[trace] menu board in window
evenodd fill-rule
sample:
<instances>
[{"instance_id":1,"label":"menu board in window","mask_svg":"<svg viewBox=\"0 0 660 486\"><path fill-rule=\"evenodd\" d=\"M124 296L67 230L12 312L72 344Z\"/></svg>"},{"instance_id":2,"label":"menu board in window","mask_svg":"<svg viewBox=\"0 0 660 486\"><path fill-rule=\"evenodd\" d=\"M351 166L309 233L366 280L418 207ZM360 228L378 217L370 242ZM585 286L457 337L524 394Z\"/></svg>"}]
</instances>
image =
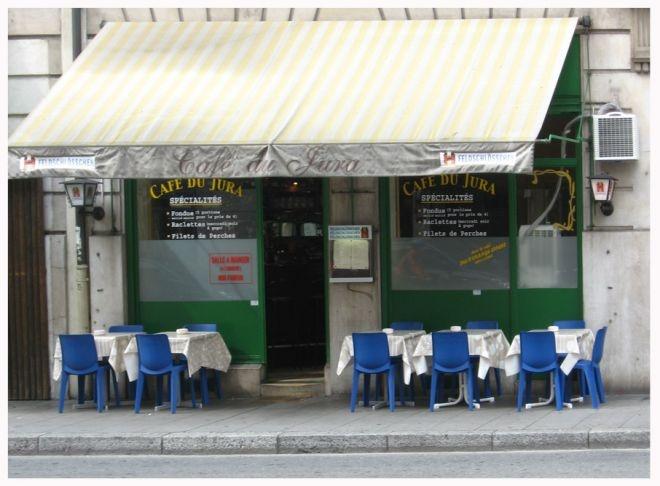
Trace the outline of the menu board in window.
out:
<instances>
[{"instance_id":1,"label":"menu board in window","mask_svg":"<svg viewBox=\"0 0 660 486\"><path fill-rule=\"evenodd\" d=\"M164 240L224 240L256 238L256 194L254 182L240 179L182 179L152 180L146 187L147 195L151 201L151 239Z\"/></svg>"},{"instance_id":2,"label":"menu board in window","mask_svg":"<svg viewBox=\"0 0 660 486\"><path fill-rule=\"evenodd\" d=\"M398 195L399 213L397 232L397 237L432 238L499 237L508 237L508 211L507 176L503 174L455 174L449 175L398 178Z\"/></svg>"}]
</instances>

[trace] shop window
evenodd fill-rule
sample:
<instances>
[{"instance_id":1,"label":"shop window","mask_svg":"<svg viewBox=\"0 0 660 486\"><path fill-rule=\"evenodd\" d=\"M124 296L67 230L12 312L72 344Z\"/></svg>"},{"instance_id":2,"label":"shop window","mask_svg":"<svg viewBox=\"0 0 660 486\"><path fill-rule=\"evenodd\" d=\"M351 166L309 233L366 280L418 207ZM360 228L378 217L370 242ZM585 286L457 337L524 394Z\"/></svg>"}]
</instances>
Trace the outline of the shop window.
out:
<instances>
[{"instance_id":1,"label":"shop window","mask_svg":"<svg viewBox=\"0 0 660 486\"><path fill-rule=\"evenodd\" d=\"M508 195L507 176L503 174L456 174L448 175L398 178L392 183L396 186L392 192L393 204L391 263L393 290L450 290L509 289L509 246Z\"/></svg>"},{"instance_id":2,"label":"shop window","mask_svg":"<svg viewBox=\"0 0 660 486\"><path fill-rule=\"evenodd\" d=\"M174 301L199 301L254 300L258 295L257 274L257 230L256 189L253 181L234 179L162 179L137 181L140 295L141 301L169 302Z\"/></svg>"},{"instance_id":3,"label":"shop window","mask_svg":"<svg viewBox=\"0 0 660 486\"><path fill-rule=\"evenodd\" d=\"M518 176L517 191L518 223L518 288L577 288L577 272L576 190L574 169L559 168L535 170L532 176Z\"/></svg>"}]
</instances>

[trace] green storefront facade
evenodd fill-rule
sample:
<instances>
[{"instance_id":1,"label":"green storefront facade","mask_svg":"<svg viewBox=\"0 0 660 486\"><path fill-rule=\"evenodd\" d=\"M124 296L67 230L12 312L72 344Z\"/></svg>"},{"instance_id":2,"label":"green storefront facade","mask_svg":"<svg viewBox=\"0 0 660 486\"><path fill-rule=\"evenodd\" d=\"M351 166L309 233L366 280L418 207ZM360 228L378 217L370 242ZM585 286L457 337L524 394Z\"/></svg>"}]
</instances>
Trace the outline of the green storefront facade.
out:
<instances>
[{"instance_id":1,"label":"green storefront facade","mask_svg":"<svg viewBox=\"0 0 660 486\"><path fill-rule=\"evenodd\" d=\"M443 193L441 176L416 182L414 178L379 178L379 228L374 237L378 239L380 261L373 285L380 286L382 328L399 319L424 321L426 332L442 329L471 320L497 320L509 338L523 330L547 326L554 319L582 319L582 232L583 218L581 145L568 142L566 158L561 157L559 140L549 143L537 143L535 149L534 175L501 174L476 175L474 191L484 193L483 208L489 212L491 197L496 197L499 221L491 221L495 239L487 239L460 256L461 245L445 237L415 238L405 227L414 215L402 212L408 198ZM250 209L251 226L255 249L251 264L255 295L250 298L231 297L226 300L145 299L145 278L140 270L142 221L139 215L141 205L147 198L151 182L126 180L126 251L128 274L128 321L142 323L147 331L173 330L188 322L216 322L231 351L234 364L270 364L275 348L269 341L269 327L286 317L273 315L268 307L269 295L267 268L270 256L265 235L271 230L266 214L270 209L264 195L267 180L245 181L253 191ZM571 45L539 139L546 139L550 134L560 135L566 123L582 113L579 39L576 35ZM329 286L328 279L328 231L330 195L328 179L320 179L316 185L320 207L318 223L323 265L314 270L322 284L321 309L313 317L325 331L309 339L317 346L311 353L322 351L321 362L330 362L328 306L342 304L329 301ZM440 258L422 255L419 261L421 274L429 264L437 270L429 275L444 275L442 257L448 262L460 259L458 268L474 274L463 282L459 273L451 283L413 275L415 263L402 261L400 250L416 239L423 250L425 243L434 244ZM537 248L529 248L525 232L536 223L554 235ZM453 182L454 187L470 186L468 176L460 175ZM537 222L538 208L552 207L541 222ZM562 271L553 277L553 266L562 265ZM556 255L544 254L544 248L554 248ZM549 240L561 240L556 249ZM569 137L574 137L577 127L575 123ZM482 272L481 268L489 265L490 270ZM539 267L530 273L530 265Z\"/></svg>"}]
</instances>

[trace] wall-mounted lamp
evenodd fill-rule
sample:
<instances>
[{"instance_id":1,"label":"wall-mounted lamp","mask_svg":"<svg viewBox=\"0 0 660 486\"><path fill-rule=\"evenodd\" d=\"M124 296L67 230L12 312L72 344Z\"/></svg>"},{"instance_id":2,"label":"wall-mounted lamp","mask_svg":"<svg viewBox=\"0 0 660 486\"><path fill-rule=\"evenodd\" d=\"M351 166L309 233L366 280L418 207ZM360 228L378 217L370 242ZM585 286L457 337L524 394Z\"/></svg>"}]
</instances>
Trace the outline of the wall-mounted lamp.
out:
<instances>
[{"instance_id":1,"label":"wall-mounted lamp","mask_svg":"<svg viewBox=\"0 0 660 486\"><path fill-rule=\"evenodd\" d=\"M95 220L101 220L105 215L105 210L101 207L94 207L94 203L96 196L99 182L86 179L73 179L62 183L65 187L68 199L71 206L80 210L87 214L91 214Z\"/></svg>"},{"instance_id":2,"label":"wall-mounted lamp","mask_svg":"<svg viewBox=\"0 0 660 486\"><path fill-rule=\"evenodd\" d=\"M592 193L595 202L600 202L600 208L603 215L608 216L612 214L614 210L614 205L611 203L615 186L617 179L608 175L600 175L596 176L590 177Z\"/></svg>"},{"instance_id":3,"label":"wall-mounted lamp","mask_svg":"<svg viewBox=\"0 0 660 486\"><path fill-rule=\"evenodd\" d=\"M95 220L102 220L106 213L102 207L94 207L94 203L97 192L99 182L93 180L83 179L74 179L63 182L70 205L76 209L76 244L77 264L86 266L88 264L87 253L88 255L85 219L85 214L91 214Z\"/></svg>"}]
</instances>

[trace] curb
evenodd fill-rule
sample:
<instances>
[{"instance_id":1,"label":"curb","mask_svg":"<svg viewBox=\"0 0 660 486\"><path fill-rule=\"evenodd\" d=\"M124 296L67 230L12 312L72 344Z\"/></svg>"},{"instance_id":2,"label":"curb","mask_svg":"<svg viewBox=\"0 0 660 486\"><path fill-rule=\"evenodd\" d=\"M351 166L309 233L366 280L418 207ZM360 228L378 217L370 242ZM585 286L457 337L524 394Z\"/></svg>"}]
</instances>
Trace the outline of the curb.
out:
<instances>
[{"instance_id":1,"label":"curb","mask_svg":"<svg viewBox=\"0 0 660 486\"><path fill-rule=\"evenodd\" d=\"M642 429L612 429L608 430L577 431L570 430L466 432L427 433L413 434L402 433L386 434L327 434L283 433L246 434L236 433L171 433L163 435L156 433L100 435L86 434L29 434L8 437L8 455L23 455L202 455L253 454L285 454L399 452L497 451L603 449L650 449L650 431Z\"/></svg>"},{"instance_id":2,"label":"curb","mask_svg":"<svg viewBox=\"0 0 660 486\"><path fill-rule=\"evenodd\" d=\"M43 455L127 455L138 454L153 455L162 453L162 438L160 434L154 433L124 433L126 434L102 435L88 434L82 435L46 434L38 437L38 454Z\"/></svg>"},{"instance_id":3,"label":"curb","mask_svg":"<svg viewBox=\"0 0 660 486\"><path fill-rule=\"evenodd\" d=\"M173 433L162 436L162 453L172 455L209 455L214 454L218 455L231 454L277 454L277 434L261 434L257 435L230 433L200 433Z\"/></svg>"},{"instance_id":4,"label":"curb","mask_svg":"<svg viewBox=\"0 0 660 486\"><path fill-rule=\"evenodd\" d=\"M563 430L551 429L553 430L535 431L497 431L493 433L493 450L509 451L524 450L588 449L589 445L589 431L583 431Z\"/></svg>"},{"instance_id":5,"label":"curb","mask_svg":"<svg viewBox=\"0 0 660 486\"><path fill-rule=\"evenodd\" d=\"M589 448L593 449L628 448L650 448L650 430L644 430L626 429L622 430L613 429L607 430L591 431L589 435Z\"/></svg>"}]
</instances>

